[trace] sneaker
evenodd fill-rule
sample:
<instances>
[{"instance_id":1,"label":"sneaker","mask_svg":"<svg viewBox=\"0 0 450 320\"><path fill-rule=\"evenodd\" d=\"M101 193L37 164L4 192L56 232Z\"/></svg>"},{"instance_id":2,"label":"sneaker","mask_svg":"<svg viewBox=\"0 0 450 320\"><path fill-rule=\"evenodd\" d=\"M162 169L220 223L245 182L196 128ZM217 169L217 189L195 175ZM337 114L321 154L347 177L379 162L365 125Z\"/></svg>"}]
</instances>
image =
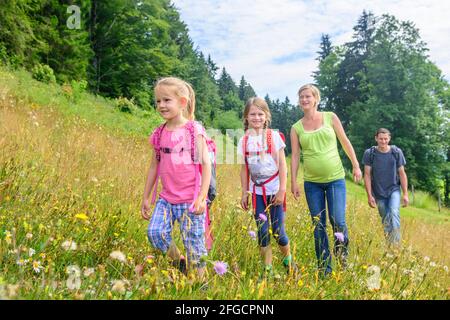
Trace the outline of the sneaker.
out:
<instances>
[{"instance_id":1,"label":"sneaker","mask_svg":"<svg viewBox=\"0 0 450 320\"><path fill-rule=\"evenodd\" d=\"M183 274L186 276L187 276L187 266L186 259L184 258L180 258L179 260L175 260L172 262L172 266L176 268Z\"/></svg>"}]
</instances>

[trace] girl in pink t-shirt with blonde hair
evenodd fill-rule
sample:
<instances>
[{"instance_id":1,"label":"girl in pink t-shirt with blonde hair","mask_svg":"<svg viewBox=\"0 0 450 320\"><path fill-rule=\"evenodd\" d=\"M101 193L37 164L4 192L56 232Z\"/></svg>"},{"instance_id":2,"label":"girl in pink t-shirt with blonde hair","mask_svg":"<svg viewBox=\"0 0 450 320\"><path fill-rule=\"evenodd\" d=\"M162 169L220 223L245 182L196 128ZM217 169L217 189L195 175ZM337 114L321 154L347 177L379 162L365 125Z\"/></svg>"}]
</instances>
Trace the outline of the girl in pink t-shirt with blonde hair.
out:
<instances>
[{"instance_id":1,"label":"girl in pink t-shirt with blonde hair","mask_svg":"<svg viewBox=\"0 0 450 320\"><path fill-rule=\"evenodd\" d=\"M171 258L173 263L186 275L188 266L194 266L197 270L198 276L203 279L205 268L205 263L201 257L207 255L205 244L205 219L206 201L211 174L211 164L206 143L206 135L205 130L198 122L194 122L195 100L195 93L190 84L178 78L168 77L157 81L154 91L155 95L157 110L166 122L154 131L150 137L150 143L154 149L151 163L148 173L142 201L141 214L144 219L149 220L148 233L148 238L152 246L166 254ZM179 221L182 238L186 252L186 258L182 255L172 240L171 232L175 221ZM161 178L162 188L152 214L150 218L150 196L152 189L155 189L153 200L154 203L159 176ZM197 164L201 164L201 175L197 172L198 168Z\"/></svg>"}]
</instances>

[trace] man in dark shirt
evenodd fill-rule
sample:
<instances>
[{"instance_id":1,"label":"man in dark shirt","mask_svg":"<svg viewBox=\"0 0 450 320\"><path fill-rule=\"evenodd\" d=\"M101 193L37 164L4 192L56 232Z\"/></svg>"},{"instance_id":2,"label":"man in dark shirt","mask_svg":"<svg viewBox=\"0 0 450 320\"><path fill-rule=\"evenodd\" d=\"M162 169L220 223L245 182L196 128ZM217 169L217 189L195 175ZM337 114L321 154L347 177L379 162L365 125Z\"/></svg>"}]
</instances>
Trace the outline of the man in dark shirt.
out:
<instances>
[{"instance_id":1,"label":"man in dark shirt","mask_svg":"<svg viewBox=\"0 0 450 320\"><path fill-rule=\"evenodd\" d=\"M407 177L404 167L406 163L403 153L399 147L389 145L391 137L389 130L381 128L376 131L375 139L378 145L366 150L363 158L365 187L368 198L369 205L373 208L377 207L382 220L386 237L389 244L398 245L400 242L400 215L399 211L400 205L400 189L402 190L403 196L403 206L406 207L409 202L407 186Z\"/></svg>"}]
</instances>

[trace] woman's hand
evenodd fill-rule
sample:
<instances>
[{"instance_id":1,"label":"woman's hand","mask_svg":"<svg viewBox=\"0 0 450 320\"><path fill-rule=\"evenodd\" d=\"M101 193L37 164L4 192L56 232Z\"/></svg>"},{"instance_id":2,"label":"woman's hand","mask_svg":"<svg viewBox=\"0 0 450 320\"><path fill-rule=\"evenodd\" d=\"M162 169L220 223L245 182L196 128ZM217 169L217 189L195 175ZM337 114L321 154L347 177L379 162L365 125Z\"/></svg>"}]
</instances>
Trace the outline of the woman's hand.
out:
<instances>
[{"instance_id":1,"label":"woman's hand","mask_svg":"<svg viewBox=\"0 0 450 320\"><path fill-rule=\"evenodd\" d=\"M297 183L295 182L294 181L291 185L291 191L296 201L297 199L298 201L298 199L300 195L300 189Z\"/></svg>"},{"instance_id":2,"label":"woman's hand","mask_svg":"<svg viewBox=\"0 0 450 320\"><path fill-rule=\"evenodd\" d=\"M357 167L353 167L353 180L357 183L359 183L361 181L362 177L362 173L359 167L359 166Z\"/></svg>"}]
</instances>

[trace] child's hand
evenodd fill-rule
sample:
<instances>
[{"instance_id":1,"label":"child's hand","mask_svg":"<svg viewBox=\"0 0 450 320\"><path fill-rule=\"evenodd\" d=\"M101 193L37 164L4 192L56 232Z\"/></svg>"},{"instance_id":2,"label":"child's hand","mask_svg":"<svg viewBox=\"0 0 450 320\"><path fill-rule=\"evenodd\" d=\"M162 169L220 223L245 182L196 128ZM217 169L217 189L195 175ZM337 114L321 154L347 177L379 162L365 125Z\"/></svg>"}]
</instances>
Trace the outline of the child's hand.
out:
<instances>
[{"instance_id":1,"label":"child's hand","mask_svg":"<svg viewBox=\"0 0 450 320\"><path fill-rule=\"evenodd\" d=\"M246 193L242 195L241 202L241 206L244 210L248 210L248 194Z\"/></svg>"},{"instance_id":2,"label":"child's hand","mask_svg":"<svg viewBox=\"0 0 450 320\"><path fill-rule=\"evenodd\" d=\"M199 215L203 214L206 210L206 199L198 197L195 201L193 207L194 211L193 212L194 214Z\"/></svg>"},{"instance_id":3,"label":"child's hand","mask_svg":"<svg viewBox=\"0 0 450 320\"><path fill-rule=\"evenodd\" d=\"M300 189L297 183L292 183L291 186L291 191L296 201L297 199L298 201L298 199L300 195Z\"/></svg>"},{"instance_id":4,"label":"child's hand","mask_svg":"<svg viewBox=\"0 0 450 320\"><path fill-rule=\"evenodd\" d=\"M281 188L276 194L274 198L273 196L272 202L274 206L280 205L284 203L284 200L285 190L281 190Z\"/></svg>"},{"instance_id":5,"label":"child's hand","mask_svg":"<svg viewBox=\"0 0 450 320\"><path fill-rule=\"evenodd\" d=\"M148 220L149 220L150 217L149 214L151 207L150 209L149 201L148 199L144 199L141 206L141 215L143 219Z\"/></svg>"}]
</instances>

